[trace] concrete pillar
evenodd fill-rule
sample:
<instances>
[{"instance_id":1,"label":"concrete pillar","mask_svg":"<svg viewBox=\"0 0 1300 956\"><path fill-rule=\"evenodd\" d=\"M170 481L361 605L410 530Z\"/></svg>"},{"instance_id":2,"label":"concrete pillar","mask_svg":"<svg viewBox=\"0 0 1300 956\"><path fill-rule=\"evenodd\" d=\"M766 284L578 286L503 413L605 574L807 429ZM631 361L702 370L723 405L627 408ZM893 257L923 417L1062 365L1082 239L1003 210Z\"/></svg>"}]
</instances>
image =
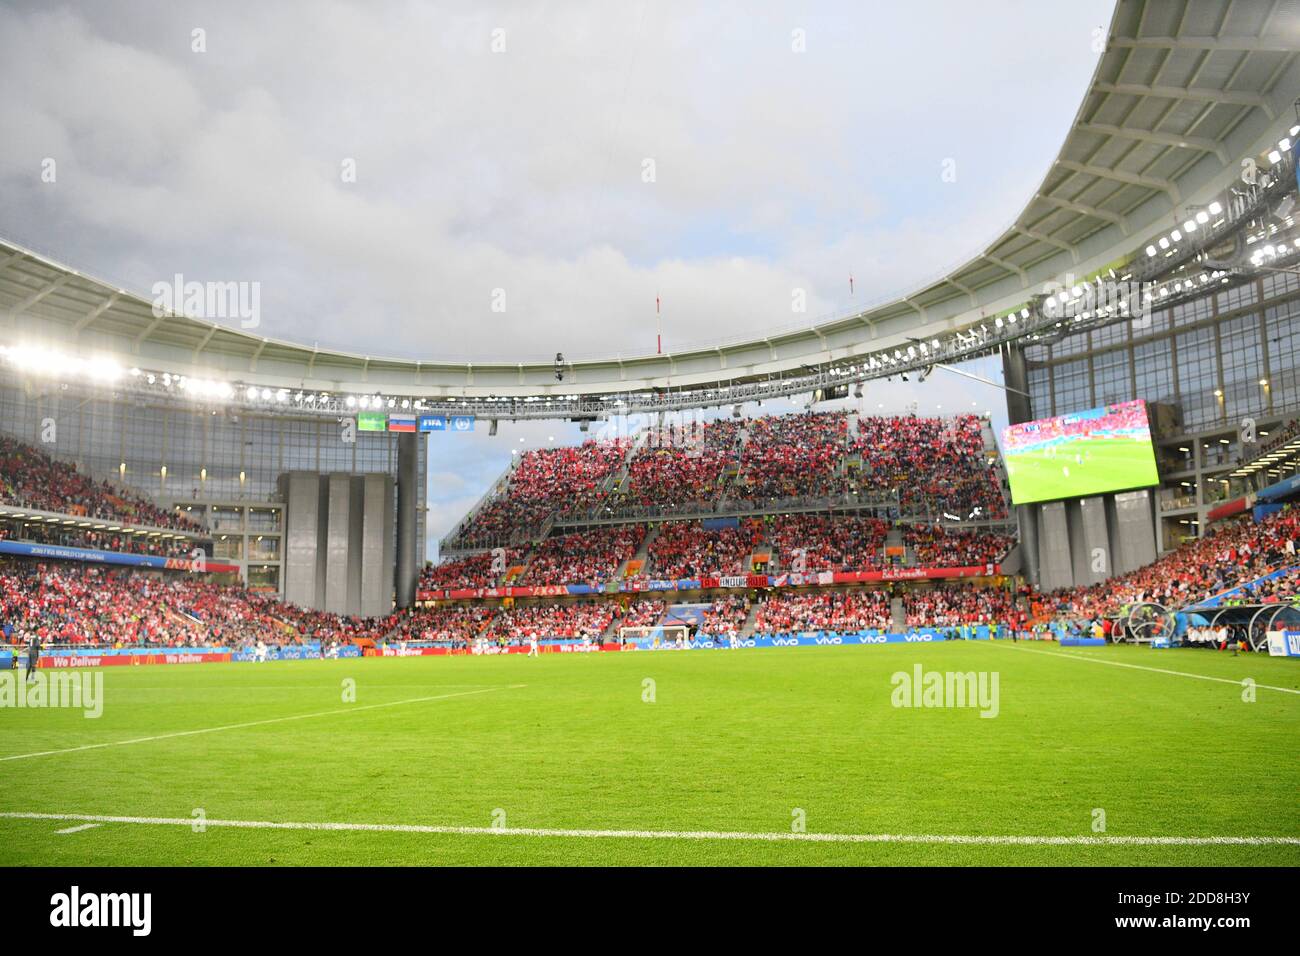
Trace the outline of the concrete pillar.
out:
<instances>
[{"instance_id":1,"label":"concrete pillar","mask_svg":"<svg viewBox=\"0 0 1300 956\"><path fill-rule=\"evenodd\" d=\"M398 437L397 499L396 601L398 607L408 607L414 603L419 570L416 550L417 542L419 458L417 442L424 437L417 433L400 433Z\"/></svg>"}]
</instances>

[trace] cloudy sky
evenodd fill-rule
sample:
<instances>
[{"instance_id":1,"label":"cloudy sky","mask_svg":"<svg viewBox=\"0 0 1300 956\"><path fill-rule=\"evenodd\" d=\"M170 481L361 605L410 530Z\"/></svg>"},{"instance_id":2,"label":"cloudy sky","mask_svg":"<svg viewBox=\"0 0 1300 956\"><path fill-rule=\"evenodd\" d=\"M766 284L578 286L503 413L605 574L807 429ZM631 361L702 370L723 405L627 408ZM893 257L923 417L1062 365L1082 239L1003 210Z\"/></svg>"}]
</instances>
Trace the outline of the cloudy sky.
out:
<instances>
[{"instance_id":1,"label":"cloudy sky","mask_svg":"<svg viewBox=\"0 0 1300 956\"><path fill-rule=\"evenodd\" d=\"M113 1L79 4L8 0L0 15L0 234L141 293L179 272L187 279L260 282L262 335L407 358L579 356L654 349L656 295L667 349L777 327L890 299L962 262L1008 225L1036 188L1067 131L1097 61L1094 32L1108 26L1112 0L915 0L909 3L586 3L247 2ZM502 468L516 439L571 441L570 431L541 424L496 442L477 435L444 459L430 527L436 532ZM956 376L937 376L921 391L879 389L887 408L998 401ZM795 289L806 291L806 313L791 312ZM48 159L55 161L55 182L40 175Z\"/></svg>"}]
</instances>

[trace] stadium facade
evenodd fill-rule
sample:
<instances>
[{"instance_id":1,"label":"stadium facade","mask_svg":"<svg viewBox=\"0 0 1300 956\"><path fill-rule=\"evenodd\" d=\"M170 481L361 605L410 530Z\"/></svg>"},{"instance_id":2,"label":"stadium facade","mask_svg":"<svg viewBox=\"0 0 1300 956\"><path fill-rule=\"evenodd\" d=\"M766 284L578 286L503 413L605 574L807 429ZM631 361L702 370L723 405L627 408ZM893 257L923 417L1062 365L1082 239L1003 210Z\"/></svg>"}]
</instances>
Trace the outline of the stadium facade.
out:
<instances>
[{"instance_id":1,"label":"stadium facade","mask_svg":"<svg viewBox=\"0 0 1300 956\"><path fill-rule=\"evenodd\" d=\"M422 416L447 421L566 418L585 423L634 412L729 406L792 394L843 394L854 384L998 353L1003 359L1012 422L1132 399L1153 402L1161 487L1143 492L1152 550L1167 550L1205 529L1215 510L1295 472L1293 457L1249 468L1293 416L1297 402L1296 338L1299 248L1295 220L1299 17L1292 8L1207 2L1182 9L1126 0L1118 4L1094 78L1056 160L1013 225L967 263L913 293L864 311L677 352L479 362L384 359L281 342L174 310L11 243L0 243L0 399L4 431L100 477L207 520L212 557L231 561L245 581L324 606L332 549L344 548L356 510L391 509L379 553L391 555L395 603L411 604L424 543L425 441L405 424ZM1120 499L1101 504L1101 528L1067 516L1052 541L1070 553L1053 584L1082 584L1126 568L1081 571L1086 539L1116 534ZM293 472L339 480L316 493L317 520L296 527L283 476ZM1038 580L1044 509L1042 504L1018 510L1026 573ZM342 479L384 475L393 483L392 503L358 506ZM287 590L287 560L316 561L311 581ZM378 432L362 427L367 415L386 420Z\"/></svg>"}]
</instances>

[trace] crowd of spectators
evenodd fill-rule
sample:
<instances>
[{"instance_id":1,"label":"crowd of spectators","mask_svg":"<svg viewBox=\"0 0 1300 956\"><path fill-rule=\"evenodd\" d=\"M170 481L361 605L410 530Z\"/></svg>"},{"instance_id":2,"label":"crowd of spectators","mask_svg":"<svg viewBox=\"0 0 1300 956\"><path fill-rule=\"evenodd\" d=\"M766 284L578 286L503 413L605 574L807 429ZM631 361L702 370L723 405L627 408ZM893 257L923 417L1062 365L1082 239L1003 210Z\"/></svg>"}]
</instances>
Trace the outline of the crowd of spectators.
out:
<instances>
[{"instance_id":1,"label":"crowd of spectators","mask_svg":"<svg viewBox=\"0 0 1300 956\"><path fill-rule=\"evenodd\" d=\"M752 605L749 597L741 595L731 595L713 601L711 605L703 610L698 632L712 636L734 636L739 635L750 613Z\"/></svg>"},{"instance_id":2,"label":"crowd of spectators","mask_svg":"<svg viewBox=\"0 0 1300 956\"><path fill-rule=\"evenodd\" d=\"M674 579L749 574L748 560L763 538L763 522L759 519L741 519L736 527L705 529L700 521L676 522L663 524L648 550L649 564L644 573L658 579Z\"/></svg>"},{"instance_id":3,"label":"crowd of spectators","mask_svg":"<svg viewBox=\"0 0 1300 956\"><path fill-rule=\"evenodd\" d=\"M1257 523L1249 514L1220 527L1137 570L1090 587L1065 590L1032 596L1038 614L1062 614L1076 619L1114 616L1126 605L1150 601L1172 609L1200 602L1222 592L1251 584L1269 573L1300 564L1296 552L1300 545L1300 510L1292 507L1274 513ZM1300 574L1288 574L1276 580L1256 583L1241 597L1260 603L1291 600L1300 586Z\"/></svg>"},{"instance_id":4,"label":"crowd of spectators","mask_svg":"<svg viewBox=\"0 0 1300 956\"><path fill-rule=\"evenodd\" d=\"M347 643L362 637L380 637L393 621L358 619L281 603L276 595L233 586L221 586L187 573L168 575L105 568L76 562L49 564L27 560L17 560L0 565L0 624L10 642L38 635L43 643L167 647L191 645L238 647L257 641L274 644L320 641Z\"/></svg>"},{"instance_id":5,"label":"crowd of spectators","mask_svg":"<svg viewBox=\"0 0 1300 956\"><path fill-rule=\"evenodd\" d=\"M189 558L198 544L192 539L155 536L151 534L132 534L121 532L103 532L60 523L11 520L0 520L0 540L11 540L66 547L74 547L157 556L169 558Z\"/></svg>"},{"instance_id":6,"label":"crowd of spectators","mask_svg":"<svg viewBox=\"0 0 1300 956\"><path fill-rule=\"evenodd\" d=\"M971 586L942 586L908 591L902 597L906 626L911 627L928 627L941 628L967 625L1010 624L1020 621L1025 614L1017 605L1015 593L1009 589Z\"/></svg>"},{"instance_id":7,"label":"crowd of spectators","mask_svg":"<svg viewBox=\"0 0 1300 956\"><path fill-rule=\"evenodd\" d=\"M173 610L168 599L168 586L162 579L79 564L57 566L28 561L13 561L0 565L0 622L10 643L36 636L44 643L66 644L175 646L195 643L203 638L202 627Z\"/></svg>"},{"instance_id":8,"label":"crowd of spectators","mask_svg":"<svg viewBox=\"0 0 1300 956\"><path fill-rule=\"evenodd\" d=\"M505 574L512 568L521 564L525 557L525 552L519 549L504 549L501 562L493 551L487 551L435 565L426 565L421 574L418 587L422 590L433 589L454 589L491 588L500 585Z\"/></svg>"},{"instance_id":9,"label":"crowd of spectators","mask_svg":"<svg viewBox=\"0 0 1300 956\"><path fill-rule=\"evenodd\" d=\"M898 417L860 417L850 449L862 458L861 474L850 482L850 491L870 490L886 494L896 492L904 509L927 510L936 518L945 512L964 518L974 516L999 520L1007 515L1000 468L985 455L982 419L971 414L952 418Z\"/></svg>"},{"instance_id":10,"label":"crowd of spectators","mask_svg":"<svg viewBox=\"0 0 1300 956\"><path fill-rule=\"evenodd\" d=\"M586 531L548 537L537 550L515 583L521 586L561 584L585 584L595 587L612 578L624 562L636 553L647 532L644 525L629 524L599 527Z\"/></svg>"},{"instance_id":11,"label":"crowd of spectators","mask_svg":"<svg viewBox=\"0 0 1300 956\"><path fill-rule=\"evenodd\" d=\"M727 466L737 464L742 421L734 419L720 419L715 421L661 429L652 429L629 463L628 475L616 504L670 506L716 501L722 489Z\"/></svg>"},{"instance_id":12,"label":"crowd of spectators","mask_svg":"<svg viewBox=\"0 0 1300 956\"><path fill-rule=\"evenodd\" d=\"M625 607L621 605L614 605L614 616L617 621L618 627L651 627L657 624L665 609L666 605L664 601L646 598L631 602Z\"/></svg>"},{"instance_id":13,"label":"crowd of spectators","mask_svg":"<svg viewBox=\"0 0 1300 956\"><path fill-rule=\"evenodd\" d=\"M747 421L740 470L735 482L727 493L728 500L751 502L832 495L842 491L841 469L846 454L848 430L848 412L834 411L754 418Z\"/></svg>"},{"instance_id":14,"label":"crowd of spectators","mask_svg":"<svg viewBox=\"0 0 1300 956\"><path fill-rule=\"evenodd\" d=\"M0 436L0 502L16 506L95 519L178 530L201 531L201 526L188 516L159 508L145 499L114 488L106 482L98 482L83 474L70 464L55 459L42 451L8 436Z\"/></svg>"},{"instance_id":15,"label":"crowd of spectators","mask_svg":"<svg viewBox=\"0 0 1300 956\"><path fill-rule=\"evenodd\" d=\"M456 604L441 604L431 607L417 608L399 617L394 627L387 635L388 642L405 641L444 645L459 648L468 647L483 631L496 613L496 608L481 604L464 605Z\"/></svg>"},{"instance_id":16,"label":"crowd of spectators","mask_svg":"<svg viewBox=\"0 0 1300 956\"><path fill-rule=\"evenodd\" d=\"M518 605L500 610L492 619L482 636L500 643L523 644L531 637L598 640L613 620L613 605L608 602L558 602L549 604Z\"/></svg>"},{"instance_id":17,"label":"crowd of spectators","mask_svg":"<svg viewBox=\"0 0 1300 956\"><path fill-rule=\"evenodd\" d=\"M460 540L468 545L491 544L508 537L513 530L539 527L550 515L584 510L598 503L606 494L606 482L620 469L628 449L627 440L617 439L609 441L587 441L580 445L538 449L525 452L511 473L504 492L485 504L460 535Z\"/></svg>"},{"instance_id":18,"label":"crowd of spectators","mask_svg":"<svg viewBox=\"0 0 1300 956\"><path fill-rule=\"evenodd\" d=\"M890 599L886 592L877 590L821 592L817 591L775 592L759 605L755 620L755 633L782 635L811 631L829 631L848 633L869 630L887 630L890 624Z\"/></svg>"},{"instance_id":19,"label":"crowd of spectators","mask_svg":"<svg viewBox=\"0 0 1300 956\"><path fill-rule=\"evenodd\" d=\"M1016 541L1008 534L986 530L951 530L938 525L924 526L907 526L903 532L904 541L912 551L915 564L922 567L970 567L1001 563Z\"/></svg>"},{"instance_id":20,"label":"crowd of spectators","mask_svg":"<svg viewBox=\"0 0 1300 956\"><path fill-rule=\"evenodd\" d=\"M982 419L971 415L942 418L907 416L854 417L845 409L743 419L725 419L651 432L628 458L628 440L589 441L575 447L545 448L524 453L502 493L487 503L458 536L470 546L499 543L520 529L538 529L549 516L588 513L595 507L760 504L854 494L886 499L896 494L906 511L1001 519L1007 515L1001 470L986 456ZM627 477L615 488L611 479L628 460Z\"/></svg>"},{"instance_id":21,"label":"crowd of spectators","mask_svg":"<svg viewBox=\"0 0 1300 956\"><path fill-rule=\"evenodd\" d=\"M880 519L865 517L839 517L811 514L796 514L772 518L768 525L767 538L781 571L848 571L878 568L884 565L884 544L889 531L889 523Z\"/></svg>"}]
</instances>

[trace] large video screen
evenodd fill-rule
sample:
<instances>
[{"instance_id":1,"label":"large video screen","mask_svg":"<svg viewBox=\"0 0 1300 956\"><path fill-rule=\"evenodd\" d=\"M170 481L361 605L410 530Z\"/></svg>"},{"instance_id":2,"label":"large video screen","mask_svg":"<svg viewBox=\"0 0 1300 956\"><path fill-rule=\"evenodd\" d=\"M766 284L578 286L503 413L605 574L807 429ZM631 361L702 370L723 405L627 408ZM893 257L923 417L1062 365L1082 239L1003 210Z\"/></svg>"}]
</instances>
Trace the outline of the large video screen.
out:
<instances>
[{"instance_id":1,"label":"large video screen","mask_svg":"<svg viewBox=\"0 0 1300 956\"><path fill-rule=\"evenodd\" d=\"M1010 426L1002 431L1002 449L1008 473L1013 501L1016 505L1146 487L1158 484L1158 474L1145 401L1138 400Z\"/></svg>"}]
</instances>

